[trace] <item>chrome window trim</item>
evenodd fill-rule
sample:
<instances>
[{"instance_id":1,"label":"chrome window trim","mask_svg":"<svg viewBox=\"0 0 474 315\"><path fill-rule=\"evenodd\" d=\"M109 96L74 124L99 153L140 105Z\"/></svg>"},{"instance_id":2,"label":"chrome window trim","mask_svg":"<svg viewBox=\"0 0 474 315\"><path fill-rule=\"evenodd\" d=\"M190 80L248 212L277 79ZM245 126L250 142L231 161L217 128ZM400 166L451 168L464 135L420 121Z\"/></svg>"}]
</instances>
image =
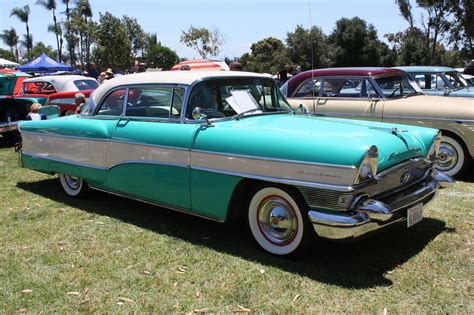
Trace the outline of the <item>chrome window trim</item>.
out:
<instances>
[{"instance_id":1,"label":"chrome window trim","mask_svg":"<svg viewBox=\"0 0 474 315\"><path fill-rule=\"evenodd\" d=\"M95 116L99 118L106 117L117 117L113 119L117 119L123 115L127 99L128 99L128 91L127 86L123 85L121 86L116 86L113 88L108 90L106 94L104 96L99 102L99 104L95 106L94 112L88 117L91 117ZM124 102L121 115L113 116L115 115L107 115L101 116L97 115L97 114L105 100L111 94L116 91L121 90L121 89L125 89ZM92 94L90 97L93 102ZM81 117L86 117L88 116L82 116L81 114Z\"/></svg>"},{"instance_id":2,"label":"chrome window trim","mask_svg":"<svg viewBox=\"0 0 474 315\"><path fill-rule=\"evenodd\" d=\"M309 78L308 78L305 80L304 80L299 84L297 86L293 91L292 95L288 97L300 99L307 99L318 98L321 93L321 83L319 90L318 95L311 96L307 97L296 97L295 94L300 90L302 86L306 84L308 81L318 79L322 82L321 76L313 76Z\"/></svg>"},{"instance_id":3,"label":"chrome window trim","mask_svg":"<svg viewBox=\"0 0 474 315\"><path fill-rule=\"evenodd\" d=\"M194 123L206 125L206 121L196 121L192 119L187 118L186 114L189 104L190 97L191 93L197 85L204 82L225 80L225 81L250 79L257 80L263 80L267 81L272 82L275 87L276 93L281 93L273 78L269 77L251 77L231 76L223 78L215 77L207 77L201 78L195 81L190 85L185 94L184 101L183 99L184 104L182 109L182 113L181 117L183 123ZM218 118L210 119L211 122L216 121L227 121L229 117ZM287 103L290 111L292 107ZM282 98L286 99L284 95L282 94Z\"/></svg>"},{"instance_id":4,"label":"chrome window trim","mask_svg":"<svg viewBox=\"0 0 474 315\"><path fill-rule=\"evenodd\" d=\"M367 79L367 80L372 86L380 99L385 99L385 95L382 92L380 88L372 76L357 76L349 75L347 76L339 75L337 76L321 76L321 83L319 95L322 95L322 90L324 86L324 81L327 79ZM318 96L318 99L326 99L349 100L363 100L372 101L372 99L368 97L367 98L355 97L357 98L339 97Z\"/></svg>"}]
</instances>

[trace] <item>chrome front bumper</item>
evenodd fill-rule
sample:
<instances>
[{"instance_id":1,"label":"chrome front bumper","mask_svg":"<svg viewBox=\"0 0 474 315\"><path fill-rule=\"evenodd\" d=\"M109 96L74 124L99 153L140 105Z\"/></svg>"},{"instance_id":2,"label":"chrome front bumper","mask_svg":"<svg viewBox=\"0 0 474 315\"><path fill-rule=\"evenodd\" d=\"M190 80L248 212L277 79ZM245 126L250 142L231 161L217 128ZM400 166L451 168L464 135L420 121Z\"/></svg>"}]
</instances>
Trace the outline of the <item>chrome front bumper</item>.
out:
<instances>
[{"instance_id":1,"label":"chrome front bumper","mask_svg":"<svg viewBox=\"0 0 474 315\"><path fill-rule=\"evenodd\" d=\"M380 200L370 199L366 199L359 202L353 210L348 211L326 212L311 210L308 213L309 218L316 232L320 237L337 240L355 238L397 222L405 221L407 217L407 209L421 203L424 205L431 201L438 189L452 186L455 182L451 177L439 172L434 172L430 178L404 190L382 198Z\"/></svg>"},{"instance_id":2,"label":"chrome front bumper","mask_svg":"<svg viewBox=\"0 0 474 315\"><path fill-rule=\"evenodd\" d=\"M0 123L0 133L1 133L18 130L18 122L9 122L5 123Z\"/></svg>"}]
</instances>

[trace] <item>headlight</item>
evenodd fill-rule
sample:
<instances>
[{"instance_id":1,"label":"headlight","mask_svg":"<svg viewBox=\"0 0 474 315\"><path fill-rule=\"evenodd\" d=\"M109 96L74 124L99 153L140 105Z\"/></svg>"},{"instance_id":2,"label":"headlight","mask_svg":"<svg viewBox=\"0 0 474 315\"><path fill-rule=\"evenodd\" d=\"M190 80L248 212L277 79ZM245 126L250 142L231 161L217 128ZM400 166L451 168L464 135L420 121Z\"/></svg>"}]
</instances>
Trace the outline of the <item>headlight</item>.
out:
<instances>
[{"instance_id":1,"label":"headlight","mask_svg":"<svg viewBox=\"0 0 474 315\"><path fill-rule=\"evenodd\" d=\"M442 135L441 131L438 131L438 132L434 139L426 158L431 161L435 161L438 155Z\"/></svg>"},{"instance_id":2,"label":"headlight","mask_svg":"<svg viewBox=\"0 0 474 315\"><path fill-rule=\"evenodd\" d=\"M377 173L378 157L378 150L376 146L372 146L366 153L358 169L354 183L354 184L358 184L365 181L369 180L375 177Z\"/></svg>"}]
</instances>

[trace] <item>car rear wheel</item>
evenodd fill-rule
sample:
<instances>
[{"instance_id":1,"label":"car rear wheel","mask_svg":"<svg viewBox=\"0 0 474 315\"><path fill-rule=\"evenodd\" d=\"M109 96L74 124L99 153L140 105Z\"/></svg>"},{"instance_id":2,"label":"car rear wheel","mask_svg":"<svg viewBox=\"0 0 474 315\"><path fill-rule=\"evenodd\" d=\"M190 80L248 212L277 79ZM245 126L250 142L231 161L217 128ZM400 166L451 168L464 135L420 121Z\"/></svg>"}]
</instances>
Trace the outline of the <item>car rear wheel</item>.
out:
<instances>
[{"instance_id":1,"label":"car rear wheel","mask_svg":"<svg viewBox=\"0 0 474 315\"><path fill-rule=\"evenodd\" d=\"M448 175L453 176L461 176L470 165L471 160L460 142L455 138L449 135L443 135L441 141L436 168L441 171Z\"/></svg>"},{"instance_id":2,"label":"car rear wheel","mask_svg":"<svg viewBox=\"0 0 474 315\"><path fill-rule=\"evenodd\" d=\"M273 254L283 256L299 256L304 254L310 242L314 232L307 216L300 210L304 209L303 203L297 201L299 198L294 198L292 193L288 189L272 186L265 186L257 189L250 200L248 208L248 223L251 233L258 244L266 251Z\"/></svg>"},{"instance_id":3,"label":"car rear wheel","mask_svg":"<svg viewBox=\"0 0 474 315\"><path fill-rule=\"evenodd\" d=\"M59 175L61 185L66 194L73 197L78 197L83 196L88 192L89 188L83 179L76 177L63 174Z\"/></svg>"}]
</instances>

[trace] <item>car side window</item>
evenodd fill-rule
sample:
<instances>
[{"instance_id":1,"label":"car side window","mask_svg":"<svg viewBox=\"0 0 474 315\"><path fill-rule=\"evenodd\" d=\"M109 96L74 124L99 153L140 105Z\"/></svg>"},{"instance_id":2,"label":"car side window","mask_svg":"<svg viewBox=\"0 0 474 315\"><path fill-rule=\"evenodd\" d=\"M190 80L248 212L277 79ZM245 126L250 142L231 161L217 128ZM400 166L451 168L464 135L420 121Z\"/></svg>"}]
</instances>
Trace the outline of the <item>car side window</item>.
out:
<instances>
[{"instance_id":1,"label":"car side window","mask_svg":"<svg viewBox=\"0 0 474 315\"><path fill-rule=\"evenodd\" d=\"M329 97L352 98L366 98L377 97L377 94L372 84L368 79L362 78L328 78L324 79L323 88L323 97Z\"/></svg>"},{"instance_id":2,"label":"car side window","mask_svg":"<svg viewBox=\"0 0 474 315\"><path fill-rule=\"evenodd\" d=\"M126 91L123 87L123 89L119 89L112 92L103 100L95 116L119 116L122 114L125 98Z\"/></svg>"},{"instance_id":3,"label":"car side window","mask_svg":"<svg viewBox=\"0 0 474 315\"><path fill-rule=\"evenodd\" d=\"M162 118L179 117L181 112L182 98L184 92L182 88L153 86L149 87L137 87L129 88L126 112L126 116L156 118Z\"/></svg>"},{"instance_id":4,"label":"car side window","mask_svg":"<svg viewBox=\"0 0 474 315\"><path fill-rule=\"evenodd\" d=\"M293 97L315 97L319 96L319 93L321 81L319 78L311 78L302 84L297 90L294 94Z\"/></svg>"}]
</instances>

